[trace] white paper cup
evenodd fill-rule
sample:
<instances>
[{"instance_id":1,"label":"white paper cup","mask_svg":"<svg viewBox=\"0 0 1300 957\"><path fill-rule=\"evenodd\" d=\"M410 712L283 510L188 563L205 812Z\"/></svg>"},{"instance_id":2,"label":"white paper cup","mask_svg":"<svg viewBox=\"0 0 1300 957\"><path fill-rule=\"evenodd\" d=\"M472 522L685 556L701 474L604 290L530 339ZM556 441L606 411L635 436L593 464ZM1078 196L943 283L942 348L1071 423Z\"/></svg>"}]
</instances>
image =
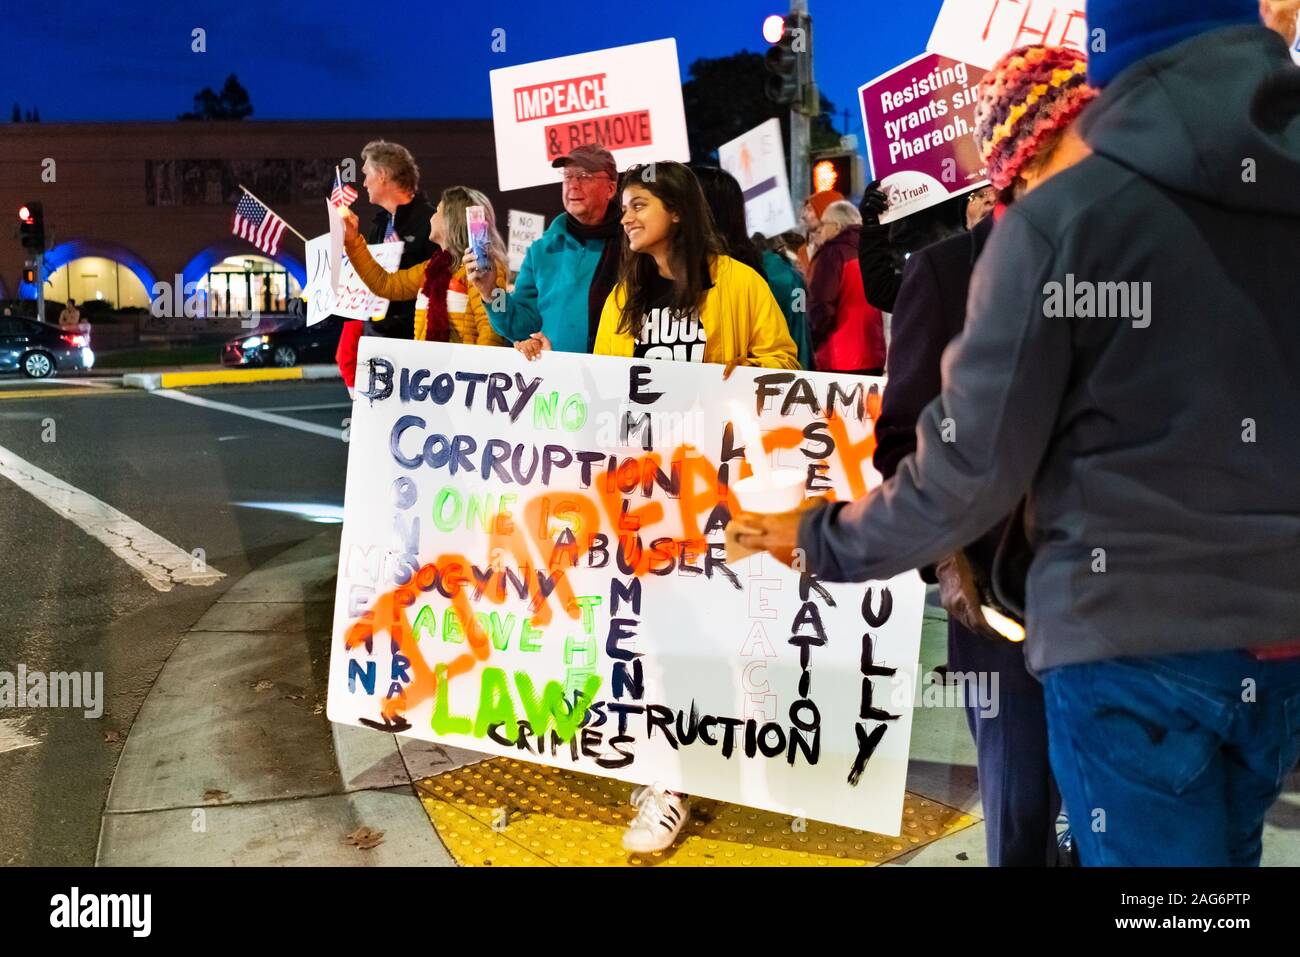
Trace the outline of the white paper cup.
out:
<instances>
[{"instance_id":1,"label":"white paper cup","mask_svg":"<svg viewBox=\"0 0 1300 957\"><path fill-rule=\"evenodd\" d=\"M779 468L771 470L768 483L760 484L757 476L753 475L737 480L731 487L743 511L759 514L776 514L792 511L799 508L805 498L805 487L806 473L798 469Z\"/></svg>"}]
</instances>

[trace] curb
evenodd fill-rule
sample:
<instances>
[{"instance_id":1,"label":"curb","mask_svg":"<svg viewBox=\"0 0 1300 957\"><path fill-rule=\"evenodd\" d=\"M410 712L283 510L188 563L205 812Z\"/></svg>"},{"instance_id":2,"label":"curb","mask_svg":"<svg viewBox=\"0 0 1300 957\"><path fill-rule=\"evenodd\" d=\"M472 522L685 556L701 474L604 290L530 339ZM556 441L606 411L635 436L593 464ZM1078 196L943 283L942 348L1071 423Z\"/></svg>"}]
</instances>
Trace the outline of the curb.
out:
<instances>
[{"instance_id":1,"label":"curb","mask_svg":"<svg viewBox=\"0 0 1300 957\"><path fill-rule=\"evenodd\" d=\"M340 528L334 528L292 547L232 585L182 637L146 697L120 755L102 816L95 866L337 866L455 866L420 801L413 782L483 757L366 729L332 725L324 713ZM362 826L385 833L382 843L366 850L345 842Z\"/></svg>"},{"instance_id":2,"label":"curb","mask_svg":"<svg viewBox=\"0 0 1300 957\"><path fill-rule=\"evenodd\" d=\"M335 365L311 365L283 368L213 370L184 372L179 371L148 373L129 373L122 376L123 387L153 391L160 388L177 388L225 384L240 384L271 381L342 379L341 374Z\"/></svg>"}]
</instances>

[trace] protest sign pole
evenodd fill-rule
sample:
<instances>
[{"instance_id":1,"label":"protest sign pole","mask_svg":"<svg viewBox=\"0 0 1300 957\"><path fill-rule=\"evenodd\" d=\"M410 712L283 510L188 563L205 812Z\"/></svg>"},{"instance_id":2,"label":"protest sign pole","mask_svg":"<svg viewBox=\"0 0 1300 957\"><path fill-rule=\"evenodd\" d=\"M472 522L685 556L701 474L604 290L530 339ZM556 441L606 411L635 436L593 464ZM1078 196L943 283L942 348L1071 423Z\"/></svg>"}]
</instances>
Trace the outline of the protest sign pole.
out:
<instances>
[{"instance_id":1,"label":"protest sign pole","mask_svg":"<svg viewBox=\"0 0 1300 957\"><path fill-rule=\"evenodd\" d=\"M808 45L806 56L800 58L800 70L807 73L800 76L800 97L790 108L790 182L792 201L796 211L801 210L809 189L810 177L810 130L811 126L809 109L817 109L816 105L810 107L810 100L817 100L813 81L811 24L805 41ZM791 0L791 15L808 14L807 0Z\"/></svg>"}]
</instances>

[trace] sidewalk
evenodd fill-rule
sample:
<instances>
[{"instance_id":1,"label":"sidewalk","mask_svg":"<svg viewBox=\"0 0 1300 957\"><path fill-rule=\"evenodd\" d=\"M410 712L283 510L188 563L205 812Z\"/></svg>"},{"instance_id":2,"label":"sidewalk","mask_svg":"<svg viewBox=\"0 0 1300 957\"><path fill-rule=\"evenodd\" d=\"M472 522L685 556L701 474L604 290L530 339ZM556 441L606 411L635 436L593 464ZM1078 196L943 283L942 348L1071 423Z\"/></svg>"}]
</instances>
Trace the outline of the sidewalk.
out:
<instances>
[{"instance_id":1,"label":"sidewalk","mask_svg":"<svg viewBox=\"0 0 1300 957\"><path fill-rule=\"evenodd\" d=\"M982 866L985 860L972 748L960 708L917 708L914 723L904 833L895 839L808 821L804 828L785 816L711 801L694 801L692 821L673 850L644 859L629 857L619 846L631 784L329 723L324 713L339 528L335 528L287 552L234 585L182 639L144 703L126 742L109 794L96 861L103 865L564 865L911 865ZM922 671L927 671L946 657L943 614L931 612L923 628ZM361 827L383 832L383 841L369 850L344 842Z\"/></svg>"},{"instance_id":2,"label":"sidewalk","mask_svg":"<svg viewBox=\"0 0 1300 957\"><path fill-rule=\"evenodd\" d=\"M123 387L144 389L150 391L161 388L178 388L224 384L242 384L273 381L343 379L335 365L317 364L286 367L231 367L218 365L187 367L169 370L155 369L137 372L125 372L122 376Z\"/></svg>"},{"instance_id":3,"label":"sidewalk","mask_svg":"<svg viewBox=\"0 0 1300 957\"><path fill-rule=\"evenodd\" d=\"M110 789L96 860L99 865L403 865L446 866L453 862L429 824L411 782L482 757L396 737L365 729L332 726L324 716L329 642L339 531L338 527L287 552L234 585L183 638L156 681L129 734ZM367 851L343 841L364 826L385 832L384 842Z\"/></svg>"}]
</instances>

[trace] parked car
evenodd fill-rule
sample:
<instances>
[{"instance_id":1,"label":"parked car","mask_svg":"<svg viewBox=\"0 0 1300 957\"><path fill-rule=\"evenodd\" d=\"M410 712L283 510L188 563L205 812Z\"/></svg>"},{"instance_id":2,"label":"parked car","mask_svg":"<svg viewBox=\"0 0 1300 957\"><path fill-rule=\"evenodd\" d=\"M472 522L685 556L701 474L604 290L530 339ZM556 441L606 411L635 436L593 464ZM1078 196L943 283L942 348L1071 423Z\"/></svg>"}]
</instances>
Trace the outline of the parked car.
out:
<instances>
[{"instance_id":1,"label":"parked car","mask_svg":"<svg viewBox=\"0 0 1300 957\"><path fill-rule=\"evenodd\" d=\"M16 315L0 315L0 372L18 371L31 378L46 378L60 371L83 371L93 368L95 358L87 336L81 333L63 332L55 325Z\"/></svg>"},{"instance_id":2,"label":"parked car","mask_svg":"<svg viewBox=\"0 0 1300 957\"><path fill-rule=\"evenodd\" d=\"M222 351L222 364L230 366L265 366L288 367L315 362L333 362L345 320L337 316L330 316L311 326L306 326L302 318L293 318L269 330L260 330L228 340Z\"/></svg>"}]
</instances>

